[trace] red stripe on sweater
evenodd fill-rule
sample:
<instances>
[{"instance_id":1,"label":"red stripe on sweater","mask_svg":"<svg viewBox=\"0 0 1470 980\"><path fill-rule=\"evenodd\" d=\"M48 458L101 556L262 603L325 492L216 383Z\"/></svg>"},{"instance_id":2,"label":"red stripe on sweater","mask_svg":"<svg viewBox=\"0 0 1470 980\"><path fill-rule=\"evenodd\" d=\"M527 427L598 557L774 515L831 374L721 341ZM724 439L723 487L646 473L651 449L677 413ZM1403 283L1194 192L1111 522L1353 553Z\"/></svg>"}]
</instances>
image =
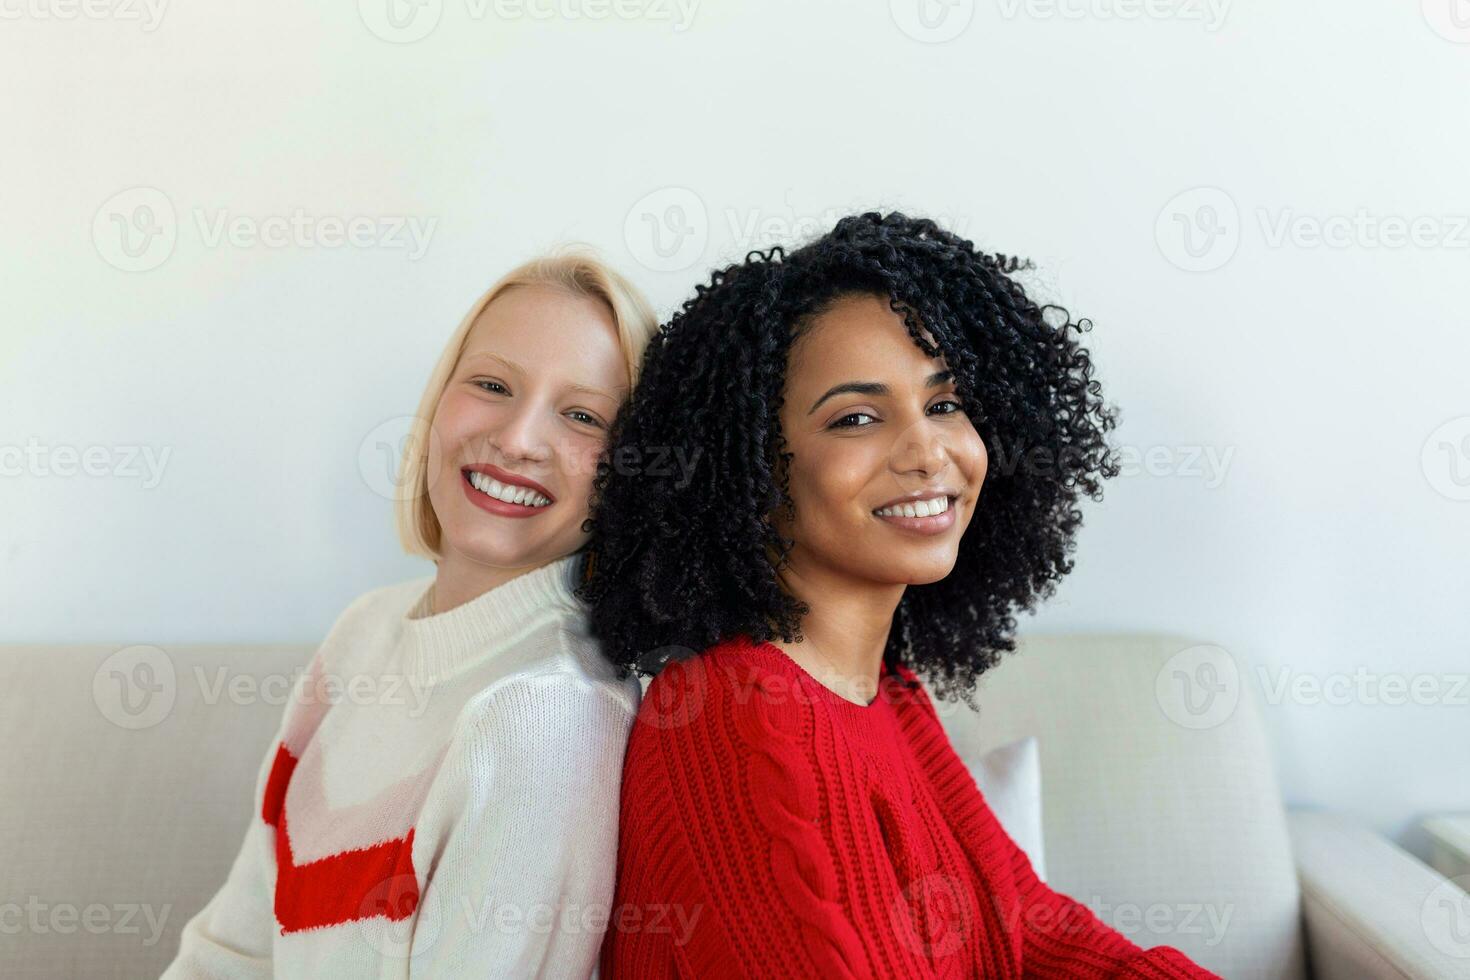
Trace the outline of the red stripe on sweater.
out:
<instances>
[{"instance_id":1,"label":"red stripe on sweater","mask_svg":"<svg viewBox=\"0 0 1470 980\"><path fill-rule=\"evenodd\" d=\"M413 828L403 837L385 841L365 848L334 854L297 866L292 856L284 804L287 787L298 761L282 744L279 748L263 795L262 817L266 824L275 828L277 868L274 909L283 934L380 916L396 921L406 918L414 912L420 897L412 860Z\"/></svg>"},{"instance_id":2,"label":"red stripe on sweater","mask_svg":"<svg viewBox=\"0 0 1470 980\"><path fill-rule=\"evenodd\" d=\"M263 797L262 818L268 826L278 827L278 818L283 809L286 790L297 763L296 758L281 744L274 759Z\"/></svg>"}]
</instances>

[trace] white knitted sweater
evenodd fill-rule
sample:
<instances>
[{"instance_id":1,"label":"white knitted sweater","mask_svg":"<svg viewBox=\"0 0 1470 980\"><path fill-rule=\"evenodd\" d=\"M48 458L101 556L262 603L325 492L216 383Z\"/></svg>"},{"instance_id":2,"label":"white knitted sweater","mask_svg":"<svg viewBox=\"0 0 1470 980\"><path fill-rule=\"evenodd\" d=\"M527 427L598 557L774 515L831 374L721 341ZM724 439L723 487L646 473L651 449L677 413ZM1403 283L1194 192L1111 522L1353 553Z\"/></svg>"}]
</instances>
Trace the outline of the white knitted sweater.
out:
<instances>
[{"instance_id":1,"label":"white knitted sweater","mask_svg":"<svg viewBox=\"0 0 1470 980\"><path fill-rule=\"evenodd\" d=\"M636 679L617 680L588 630L585 605L571 593L580 575L580 552L525 574L447 612L432 616L431 578L379 589L359 598L341 615L304 674L260 770L249 829L225 884L183 931L180 952L164 977L589 977L592 973L613 897L621 772L627 738L641 695Z\"/></svg>"}]
</instances>

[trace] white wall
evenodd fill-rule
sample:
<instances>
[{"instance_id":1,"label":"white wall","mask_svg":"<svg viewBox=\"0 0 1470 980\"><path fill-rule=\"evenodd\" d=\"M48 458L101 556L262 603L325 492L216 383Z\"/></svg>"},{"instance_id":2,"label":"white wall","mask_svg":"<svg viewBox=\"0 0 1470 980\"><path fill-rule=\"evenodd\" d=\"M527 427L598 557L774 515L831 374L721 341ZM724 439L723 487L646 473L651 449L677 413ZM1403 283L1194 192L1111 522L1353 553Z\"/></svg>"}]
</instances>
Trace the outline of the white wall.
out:
<instances>
[{"instance_id":1,"label":"white wall","mask_svg":"<svg viewBox=\"0 0 1470 980\"><path fill-rule=\"evenodd\" d=\"M354 594L429 569L398 554L375 447L414 406L432 359L467 305L510 262L565 238L597 243L670 310L714 264L858 209L892 206L941 216L984 247L1035 257L1052 295L1092 319L1101 379L1125 416L1118 443L1139 452L1162 446L1152 468L1113 482L1103 506L1090 506L1074 576L1029 630L1172 629L1222 643L1262 698L1278 683L1328 682L1340 705L1291 687L1267 706L1289 800L1345 807L1420 850L1412 822L1428 812L1470 808L1470 663L1465 590L1470 524L1470 191L1469 36L1447 0L1413 4L1175 0L933 0L925 22L913 0L861 4L622 0L425 0L395 29L383 4L164 4L164 0L1 0L0 297L0 587L3 641L315 641ZM422 251L395 234L376 246L334 246L312 227L274 247L214 237L220 218L268 230L297 211L312 219L365 219L369 239L410 218L428 235ZM1385 675L1417 683L1421 704L1381 704L1375 680ZM148 218L161 233L130 257L114 222ZM1379 236L1418 217L1419 244L1384 246ZM1303 237L1323 226L1348 236L1330 247ZM90 446L94 475L67 475Z\"/></svg>"}]
</instances>

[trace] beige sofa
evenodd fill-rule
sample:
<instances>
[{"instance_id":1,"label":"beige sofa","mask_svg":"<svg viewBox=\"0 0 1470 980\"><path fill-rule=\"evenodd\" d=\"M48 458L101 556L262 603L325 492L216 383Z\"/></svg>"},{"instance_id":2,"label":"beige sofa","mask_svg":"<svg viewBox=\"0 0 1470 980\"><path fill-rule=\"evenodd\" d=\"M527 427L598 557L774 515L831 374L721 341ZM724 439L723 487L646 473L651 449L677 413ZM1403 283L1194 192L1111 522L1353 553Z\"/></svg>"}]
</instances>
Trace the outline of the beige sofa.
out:
<instances>
[{"instance_id":1,"label":"beige sofa","mask_svg":"<svg viewBox=\"0 0 1470 980\"><path fill-rule=\"evenodd\" d=\"M1034 637L981 682L979 714L940 702L945 724L966 760L1025 735L1038 735L1043 776L1045 850L1049 884L1083 902L1142 946L1173 944L1226 978L1470 978L1470 898L1425 865L1344 817L1283 810L1261 721L1248 689L1226 691L1218 672L1204 673L1232 702L1185 700L1189 675L1221 652L1195 640L1157 635ZM32 647L0 647L0 738L0 963L5 977L153 977L172 959L180 928L222 882L251 814L252 783L295 675L311 653L306 647Z\"/></svg>"}]
</instances>

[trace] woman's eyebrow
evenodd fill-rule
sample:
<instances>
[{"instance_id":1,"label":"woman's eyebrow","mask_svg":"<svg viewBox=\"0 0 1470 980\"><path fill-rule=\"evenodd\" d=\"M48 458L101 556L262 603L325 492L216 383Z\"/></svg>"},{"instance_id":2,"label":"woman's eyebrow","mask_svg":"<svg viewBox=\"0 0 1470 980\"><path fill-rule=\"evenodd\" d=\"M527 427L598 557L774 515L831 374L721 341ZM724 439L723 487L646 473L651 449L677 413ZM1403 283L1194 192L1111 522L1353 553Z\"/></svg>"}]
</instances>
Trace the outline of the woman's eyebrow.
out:
<instances>
[{"instance_id":1,"label":"woman's eyebrow","mask_svg":"<svg viewBox=\"0 0 1470 980\"><path fill-rule=\"evenodd\" d=\"M808 416L815 411L823 402L836 395L847 392L879 396L887 396L890 392L889 386L881 382L869 381L849 381L834 386L816 400L808 412ZM952 372L947 370L934 373L926 379L925 387L933 387L952 380Z\"/></svg>"},{"instance_id":2,"label":"woman's eyebrow","mask_svg":"<svg viewBox=\"0 0 1470 980\"><path fill-rule=\"evenodd\" d=\"M627 386L617 386L612 390L574 383L567 386L569 390L597 396L603 397L615 402L620 400L618 392L623 392L627 390ZM493 359L502 363L511 369L522 374L526 373L524 368L516 362L496 353L485 351L480 351L465 355L464 360L469 361L477 359Z\"/></svg>"},{"instance_id":3,"label":"woman's eyebrow","mask_svg":"<svg viewBox=\"0 0 1470 980\"><path fill-rule=\"evenodd\" d=\"M462 358L463 361L471 361L479 359L493 359L502 363L513 370L521 373L525 373L524 368L519 364L499 354L487 351L477 351L464 354Z\"/></svg>"},{"instance_id":4,"label":"woman's eyebrow","mask_svg":"<svg viewBox=\"0 0 1470 980\"><path fill-rule=\"evenodd\" d=\"M575 391L587 394L603 397L613 401L619 401L619 396L615 393L628 391L626 386L618 386L617 388L610 390L579 384L573 384L568 386L569 390Z\"/></svg>"}]
</instances>

